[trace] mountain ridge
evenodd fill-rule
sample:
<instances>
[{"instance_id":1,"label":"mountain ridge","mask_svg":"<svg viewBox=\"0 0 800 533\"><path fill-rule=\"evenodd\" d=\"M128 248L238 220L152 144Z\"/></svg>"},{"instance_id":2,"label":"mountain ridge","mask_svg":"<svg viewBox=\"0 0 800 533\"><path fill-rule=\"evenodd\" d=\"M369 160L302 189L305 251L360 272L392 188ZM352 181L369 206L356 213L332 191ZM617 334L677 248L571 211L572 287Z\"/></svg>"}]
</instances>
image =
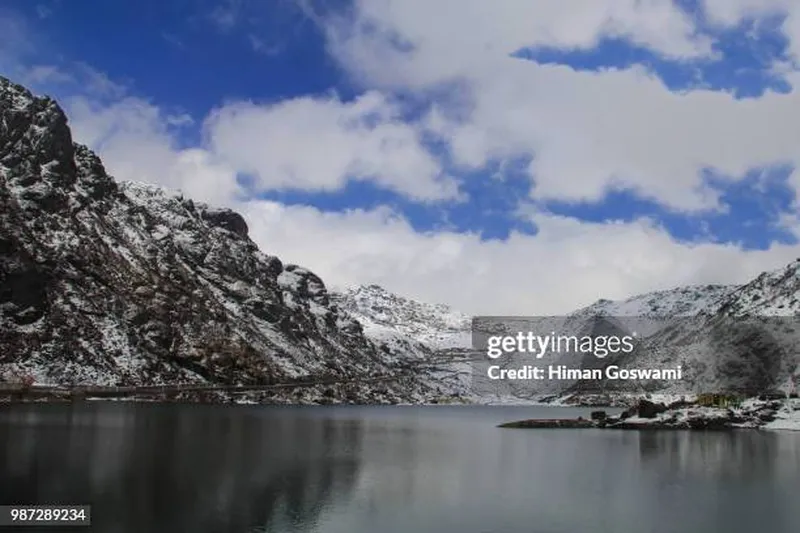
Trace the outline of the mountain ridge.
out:
<instances>
[{"instance_id":1,"label":"mountain ridge","mask_svg":"<svg viewBox=\"0 0 800 533\"><path fill-rule=\"evenodd\" d=\"M568 354L551 361L529 361L534 364L563 364L578 368L604 368L614 363L630 367L663 368L683 364L686 377L681 383L651 382L640 384L623 384L573 382L534 384L533 388L497 386L480 379L469 386L474 394L479 387L478 396L517 396L526 400L552 395L595 394L599 388L611 393L647 393L657 391L679 395L702 392L709 388L719 391L730 390L748 394L789 386L800 369L797 357L775 351L762 354L760 345L749 340L751 336L771 342L776 338L773 330L786 329L786 324L774 320L793 323L800 310L797 294L800 287L800 259L784 267L762 273L751 281L740 285L692 285L654 291L615 301L604 299L574 311L556 321L574 332L593 331L592 321L604 317L614 320L606 325L619 333L632 328L645 335L641 350L627 358L609 358L598 363ZM436 353L446 352L471 354L472 366L466 372L481 374L487 364L485 354L471 346L472 319L443 305L421 304L374 286L352 287L335 298L366 326L365 332L378 338L410 336ZM458 317L459 327L438 329L436 324L453 324L452 317ZM546 317L529 317L535 330ZM762 321L759 326L747 321L747 317L756 317ZM434 341L440 338L449 339L443 347ZM800 341L800 326L795 333ZM731 339L738 339L739 347Z\"/></svg>"},{"instance_id":2,"label":"mountain ridge","mask_svg":"<svg viewBox=\"0 0 800 533\"><path fill-rule=\"evenodd\" d=\"M66 115L52 98L34 96L26 89L0 76L0 342L6 349L0 357L0 373L33 376L37 383L125 385L185 382L239 384L270 383L303 378L344 380L393 373L401 376L396 383L318 389L259 398L273 401L425 402L469 396L470 379L478 353L472 348L472 317L445 305L419 302L390 292L373 283L332 292L314 272L262 252L249 237L247 223L239 213L192 200L150 184L114 181L92 150L72 140ZM716 384L742 361L703 357L696 340L726 319L746 317L794 317L800 314L800 259L741 285L697 285L650 292L619 301L599 300L566 316L578 325L598 316L653 319L703 317L686 329L686 350L670 353L671 360L687 360L695 385L701 378ZM796 373L797 361L781 356L779 363L761 358L754 363L769 367L760 374L765 387ZM657 353L646 364L664 364ZM732 376L747 382L746 371Z\"/></svg>"},{"instance_id":3,"label":"mountain ridge","mask_svg":"<svg viewBox=\"0 0 800 533\"><path fill-rule=\"evenodd\" d=\"M272 383L302 378L347 380L397 372L384 351L363 335L363 326L332 303L324 282L311 271L264 253L249 239L246 221L237 213L169 194L160 188L143 184L118 182L108 175L100 159L86 147L73 142L66 115L52 98L34 96L27 89L0 76L0 345L0 371L8 376L30 375L36 383L66 385L96 384L127 385L186 382L235 384ZM392 383L266 394L268 401L341 401L375 403L426 401L435 391L408 372Z\"/></svg>"}]
</instances>

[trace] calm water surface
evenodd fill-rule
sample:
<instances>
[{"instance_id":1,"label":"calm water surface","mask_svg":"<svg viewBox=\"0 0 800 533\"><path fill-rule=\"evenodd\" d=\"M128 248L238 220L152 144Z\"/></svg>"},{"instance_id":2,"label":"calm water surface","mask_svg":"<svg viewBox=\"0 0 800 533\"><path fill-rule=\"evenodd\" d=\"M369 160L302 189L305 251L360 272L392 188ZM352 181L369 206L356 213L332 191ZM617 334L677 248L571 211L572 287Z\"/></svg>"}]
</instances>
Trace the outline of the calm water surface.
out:
<instances>
[{"instance_id":1,"label":"calm water surface","mask_svg":"<svg viewBox=\"0 0 800 533\"><path fill-rule=\"evenodd\" d=\"M91 503L94 526L77 531L146 533L157 532L495 533L711 533L800 533L800 433L715 433L497 429L496 423L523 418L577 416L586 410L528 407L283 407L91 403L80 405L0 405L0 503Z\"/></svg>"}]
</instances>

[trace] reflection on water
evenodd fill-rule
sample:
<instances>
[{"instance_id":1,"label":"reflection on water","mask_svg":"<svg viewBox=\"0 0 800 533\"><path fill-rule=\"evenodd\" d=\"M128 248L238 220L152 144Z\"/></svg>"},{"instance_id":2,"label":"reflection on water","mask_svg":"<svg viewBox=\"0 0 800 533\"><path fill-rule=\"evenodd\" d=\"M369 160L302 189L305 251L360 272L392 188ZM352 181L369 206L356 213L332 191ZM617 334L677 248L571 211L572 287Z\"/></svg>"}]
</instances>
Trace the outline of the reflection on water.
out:
<instances>
[{"instance_id":1,"label":"reflection on water","mask_svg":"<svg viewBox=\"0 0 800 533\"><path fill-rule=\"evenodd\" d=\"M654 468L672 472L676 475L707 477L717 478L721 481L730 480L741 480L756 481L763 478L774 480L785 477L796 478L799 472L786 468L787 464L798 464L800 460L800 439L782 437L778 433L749 431L731 432L718 432L650 431L637 434L640 455L643 461L655 463Z\"/></svg>"},{"instance_id":2,"label":"reflection on water","mask_svg":"<svg viewBox=\"0 0 800 533\"><path fill-rule=\"evenodd\" d=\"M293 416L290 409L264 419L254 411L229 412L219 407L130 405L90 406L73 409L56 406L43 406L0 418L0 440L4 447L0 501L7 503L51 502L92 504L94 531L175 531L224 532L247 531L259 527L264 531L305 530L333 495L347 494L357 478L361 425L357 422L341 424L329 419L314 420Z\"/></svg>"},{"instance_id":3,"label":"reflection on water","mask_svg":"<svg viewBox=\"0 0 800 533\"><path fill-rule=\"evenodd\" d=\"M764 432L742 431L729 433L667 432L645 432L638 435L639 445L643 466L641 470L647 476L642 486L650 488L650 494L643 494L643 499L660 501L667 508L671 501L680 502L682 498L675 491L688 486L704 506L691 506L685 516L685 522L695 529L710 528L721 531L800 531L800 516L797 510L797 491L800 487L800 440L799 436Z\"/></svg>"},{"instance_id":4,"label":"reflection on water","mask_svg":"<svg viewBox=\"0 0 800 533\"><path fill-rule=\"evenodd\" d=\"M800 506L795 505L800 485L800 434L599 431L595 430L504 430L494 427L500 422L533 416L564 416L563 410L535 408L356 408L247 407L97 403L93 404L6 406L0 412L0 503L91 503L95 532L273 532L296 531L348 533L396 532L655 533L709 533L800 532Z\"/></svg>"}]
</instances>

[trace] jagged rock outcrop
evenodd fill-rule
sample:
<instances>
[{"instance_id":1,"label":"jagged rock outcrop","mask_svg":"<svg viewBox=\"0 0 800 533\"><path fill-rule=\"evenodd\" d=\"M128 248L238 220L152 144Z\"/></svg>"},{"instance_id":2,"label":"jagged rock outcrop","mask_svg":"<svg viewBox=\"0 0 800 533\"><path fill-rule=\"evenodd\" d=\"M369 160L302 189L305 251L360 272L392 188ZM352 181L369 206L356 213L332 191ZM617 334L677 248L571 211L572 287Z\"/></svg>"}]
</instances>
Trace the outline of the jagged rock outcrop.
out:
<instances>
[{"instance_id":1,"label":"jagged rock outcrop","mask_svg":"<svg viewBox=\"0 0 800 533\"><path fill-rule=\"evenodd\" d=\"M52 99L36 97L22 87L0 77L0 347L0 373L33 375L39 384L141 384L191 382L238 384L270 383L302 378L358 378L393 372L382 350L364 336L362 326L331 301L323 281L311 272L264 253L248 238L247 224L237 212L214 208L145 184L117 183L105 170L100 159L86 147L73 143L65 114ZM429 389L410 376L406 381L335 388L324 392L327 398L364 402L419 401ZM319 392L302 392L314 400Z\"/></svg>"}]
</instances>

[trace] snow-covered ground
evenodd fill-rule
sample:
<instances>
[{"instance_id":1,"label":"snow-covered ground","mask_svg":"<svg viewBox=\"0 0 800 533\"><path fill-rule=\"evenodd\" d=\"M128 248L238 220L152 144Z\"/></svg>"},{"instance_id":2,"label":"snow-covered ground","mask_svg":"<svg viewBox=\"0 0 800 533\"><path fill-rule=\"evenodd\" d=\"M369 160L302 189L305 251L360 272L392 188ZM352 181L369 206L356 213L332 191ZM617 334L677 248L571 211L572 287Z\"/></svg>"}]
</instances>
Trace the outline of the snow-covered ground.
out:
<instances>
[{"instance_id":1,"label":"snow-covered ground","mask_svg":"<svg viewBox=\"0 0 800 533\"><path fill-rule=\"evenodd\" d=\"M794 399L785 405L784 409L779 410L776 414L776 419L773 421L766 424L762 429L773 430L779 430L800 431L800 400Z\"/></svg>"},{"instance_id":2,"label":"snow-covered ground","mask_svg":"<svg viewBox=\"0 0 800 533\"><path fill-rule=\"evenodd\" d=\"M340 293L331 292L331 299L360 322L368 335L377 340L396 339L395 332L408 337L434 350L458 348L469 348L471 344L471 328L472 320L470 316L456 311L445 305L420 302L392 293L377 285L364 285L350 288Z\"/></svg>"},{"instance_id":3,"label":"snow-covered ground","mask_svg":"<svg viewBox=\"0 0 800 533\"><path fill-rule=\"evenodd\" d=\"M714 422L726 422L729 418L729 413L727 409L691 406L693 407L670 410L659 414L653 418L645 418L637 416L633 416L624 420L626 425L630 425L641 426L641 428L656 427L662 424L667 424L679 426L697 421ZM746 423L748 422L737 425L742 428L753 428L758 427L753 423Z\"/></svg>"}]
</instances>

